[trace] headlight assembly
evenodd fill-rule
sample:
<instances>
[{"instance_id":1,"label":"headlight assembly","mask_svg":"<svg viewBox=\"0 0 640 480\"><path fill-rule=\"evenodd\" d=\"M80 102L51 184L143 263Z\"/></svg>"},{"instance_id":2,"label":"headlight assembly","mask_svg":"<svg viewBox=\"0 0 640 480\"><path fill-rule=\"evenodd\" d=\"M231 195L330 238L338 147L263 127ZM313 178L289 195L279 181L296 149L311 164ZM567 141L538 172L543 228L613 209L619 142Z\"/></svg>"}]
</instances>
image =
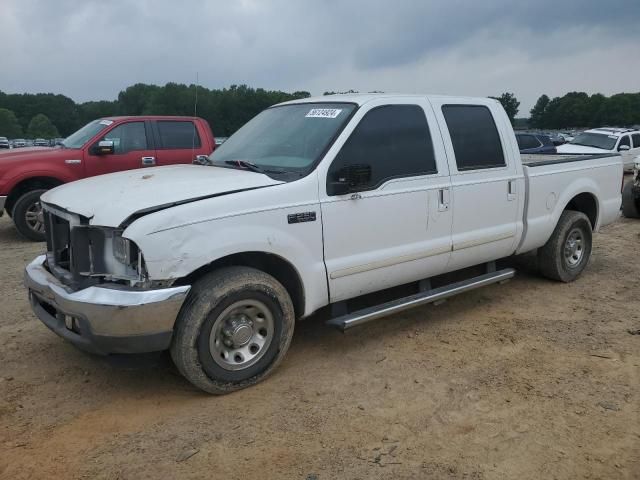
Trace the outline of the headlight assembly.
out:
<instances>
[{"instance_id":1,"label":"headlight assembly","mask_svg":"<svg viewBox=\"0 0 640 480\"><path fill-rule=\"evenodd\" d=\"M137 259L137 252L134 244L128 239L116 234L113 238L112 246L113 254L116 260L123 264L128 265L132 265Z\"/></svg>"}]
</instances>

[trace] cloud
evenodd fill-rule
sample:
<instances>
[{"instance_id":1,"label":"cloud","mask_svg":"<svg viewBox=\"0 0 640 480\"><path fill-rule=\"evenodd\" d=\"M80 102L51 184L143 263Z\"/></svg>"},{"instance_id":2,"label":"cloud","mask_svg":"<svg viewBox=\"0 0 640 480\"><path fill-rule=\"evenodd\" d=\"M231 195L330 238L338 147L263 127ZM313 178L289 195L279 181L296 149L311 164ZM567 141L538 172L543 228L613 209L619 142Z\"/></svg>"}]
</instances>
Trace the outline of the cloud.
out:
<instances>
[{"instance_id":1,"label":"cloud","mask_svg":"<svg viewBox=\"0 0 640 480\"><path fill-rule=\"evenodd\" d=\"M63 93L78 101L114 98L120 90L134 83L194 82L197 71L201 84L215 88L241 83L273 89L322 91L351 89L486 95L512 91L522 100L521 112L526 113L541 93L559 95L572 90L609 93L637 90L640 64L634 60L640 34L640 3L635 0L588 1L568 0L564 2L487 0L482 2L454 0L343 1L277 0L270 1L142 0L112 0L108 2L93 0L4 0L0 26L0 44L8 46L0 75L0 90L11 92L39 91Z\"/></svg>"}]
</instances>

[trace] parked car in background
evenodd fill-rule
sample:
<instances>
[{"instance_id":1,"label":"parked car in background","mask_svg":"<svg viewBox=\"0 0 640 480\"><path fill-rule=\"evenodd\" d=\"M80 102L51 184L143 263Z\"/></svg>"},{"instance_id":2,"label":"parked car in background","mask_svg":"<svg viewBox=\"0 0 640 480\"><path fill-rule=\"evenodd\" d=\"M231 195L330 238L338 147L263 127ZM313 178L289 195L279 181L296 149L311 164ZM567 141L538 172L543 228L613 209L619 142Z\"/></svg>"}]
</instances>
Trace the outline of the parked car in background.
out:
<instances>
[{"instance_id":1,"label":"parked car in background","mask_svg":"<svg viewBox=\"0 0 640 480\"><path fill-rule=\"evenodd\" d=\"M520 152L521 153L536 153L549 154L556 153L556 148L547 134L528 133L516 133L516 138Z\"/></svg>"},{"instance_id":2,"label":"parked car in background","mask_svg":"<svg viewBox=\"0 0 640 480\"><path fill-rule=\"evenodd\" d=\"M550 132L544 134L549 137L552 144L557 146L566 143L566 141L564 137L561 133L557 132Z\"/></svg>"},{"instance_id":3,"label":"parked car in background","mask_svg":"<svg viewBox=\"0 0 640 480\"><path fill-rule=\"evenodd\" d=\"M0 137L0 149L9 149L10 147L10 143L7 137Z\"/></svg>"},{"instance_id":4,"label":"parked car in background","mask_svg":"<svg viewBox=\"0 0 640 480\"><path fill-rule=\"evenodd\" d=\"M98 354L147 352L168 349L179 371L198 388L218 395L259 383L280 364L292 340L295 321L328 306L329 324L343 330L416 306L440 301L458 293L507 280L515 274L512 268L497 269L494 260L536 250L542 275L561 282L574 281L589 264L593 232L619 217L622 168L619 154L553 158L539 154L523 165L509 118L498 101L485 98L372 94L307 98L273 106L253 118L209 157L209 166L186 165L112 174L63 185L42 195L47 231L47 251L27 266L25 278L33 311L49 329L81 348ZM442 275L457 272L456 282Z\"/></svg>"},{"instance_id":5,"label":"parked car in background","mask_svg":"<svg viewBox=\"0 0 640 480\"><path fill-rule=\"evenodd\" d=\"M49 146L55 146L62 145L62 143L64 140L64 138L54 138L49 140Z\"/></svg>"},{"instance_id":6,"label":"parked car in background","mask_svg":"<svg viewBox=\"0 0 640 480\"><path fill-rule=\"evenodd\" d=\"M33 141L33 146L40 147L44 147L49 146L49 142L46 140L42 138L38 138Z\"/></svg>"},{"instance_id":7,"label":"parked car in background","mask_svg":"<svg viewBox=\"0 0 640 480\"><path fill-rule=\"evenodd\" d=\"M624 217L633 218L640 218L640 155L634 159L634 169L632 181L626 183L622 193L622 209Z\"/></svg>"},{"instance_id":8,"label":"parked car in background","mask_svg":"<svg viewBox=\"0 0 640 480\"><path fill-rule=\"evenodd\" d=\"M208 124L205 119L190 117L150 116L104 118L93 121L65 139L59 147L35 148L3 153L0 157L0 215L5 210L12 218L18 231L26 238L37 241L44 241L44 224L39 199L46 190L71 181L102 174L145 167L185 163L192 163L197 157L209 155L215 148L215 140Z\"/></svg>"},{"instance_id":9,"label":"parked car in background","mask_svg":"<svg viewBox=\"0 0 640 480\"><path fill-rule=\"evenodd\" d=\"M26 147L27 144L25 139L14 139L12 142L13 149L14 148L21 148Z\"/></svg>"},{"instance_id":10,"label":"parked car in background","mask_svg":"<svg viewBox=\"0 0 640 480\"><path fill-rule=\"evenodd\" d=\"M634 166L634 158L640 154L640 130L617 128L598 128L585 131L577 135L571 142L557 147L558 153L567 154L586 154L609 153L620 153L622 157L623 165L625 171L632 171Z\"/></svg>"}]
</instances>

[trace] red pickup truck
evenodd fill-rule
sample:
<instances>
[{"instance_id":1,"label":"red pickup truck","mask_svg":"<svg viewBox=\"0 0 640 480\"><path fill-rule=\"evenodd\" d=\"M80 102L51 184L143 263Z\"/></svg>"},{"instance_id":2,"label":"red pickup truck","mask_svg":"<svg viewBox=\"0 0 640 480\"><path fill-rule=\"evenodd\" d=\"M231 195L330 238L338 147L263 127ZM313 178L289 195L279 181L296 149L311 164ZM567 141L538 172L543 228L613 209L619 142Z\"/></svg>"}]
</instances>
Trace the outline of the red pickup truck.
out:
<instances>
[{"instance_id":1,"label":"red pickup truck","mask_svg":"<svg viewBox=\"0 0 640 480\"><path fill-rule=\"evenodd\" d=\"M0 216L5 210L12 218L17 229L24 237L36 241L44 241L44 227L39 200L42 193L61 184L88 177L109 173L152 166L186 163L192 163L199 155L209 155L215 148L215 139L206 120L195 117L155 116L128 116L104 118L92 121L65 139L61 145L51 148L24 148L0 152Z\"/></svg>"}]
</instances>

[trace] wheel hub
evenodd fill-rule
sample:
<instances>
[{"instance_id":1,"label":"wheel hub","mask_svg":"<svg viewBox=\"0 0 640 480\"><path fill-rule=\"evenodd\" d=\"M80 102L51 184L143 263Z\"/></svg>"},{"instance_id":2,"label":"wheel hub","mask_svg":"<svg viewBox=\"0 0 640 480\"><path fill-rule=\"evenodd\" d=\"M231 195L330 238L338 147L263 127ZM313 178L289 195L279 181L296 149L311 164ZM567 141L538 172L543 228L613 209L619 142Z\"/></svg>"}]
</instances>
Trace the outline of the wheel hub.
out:
<instances>
[{"instance_id":1,"label":"wheel hub","mask_svg":"<svg viewBox=\"0 0 640 480\"><path fill-rule=\"evenodd\" d=\"M210 352L215 363L227 370L241 370L249 367L259 361L266 352L274 337L274 318L268 307L260 301L251 299L236 302L225 309L214 322L209 339Z\"/></svg>"},{"instance_id":2,"label":"wheel hub","mask_svg":"<svg viewBox=\"0 0 640 480\"><path fill-rule=\"evenodd\" d=\"M580 263L582 259L584 251L583 248L583 237L582 232L578 229L573 229L568 236L564 246L564 254L565 260L569 266L573 267Z\"/></svg>"},{"instance_id":3,"label":"wheel hub","mask_svg":"<svg viewBox=\"0 0 640 480\"><path fill-rule=\"evenodd\" d=\"M231 324L222 331L230 342L232 347L237 348L247 344L253 335L254 334L252 322L247 315L241 315L236 317L227 322Z\"/></svg>"}]
</instances>

